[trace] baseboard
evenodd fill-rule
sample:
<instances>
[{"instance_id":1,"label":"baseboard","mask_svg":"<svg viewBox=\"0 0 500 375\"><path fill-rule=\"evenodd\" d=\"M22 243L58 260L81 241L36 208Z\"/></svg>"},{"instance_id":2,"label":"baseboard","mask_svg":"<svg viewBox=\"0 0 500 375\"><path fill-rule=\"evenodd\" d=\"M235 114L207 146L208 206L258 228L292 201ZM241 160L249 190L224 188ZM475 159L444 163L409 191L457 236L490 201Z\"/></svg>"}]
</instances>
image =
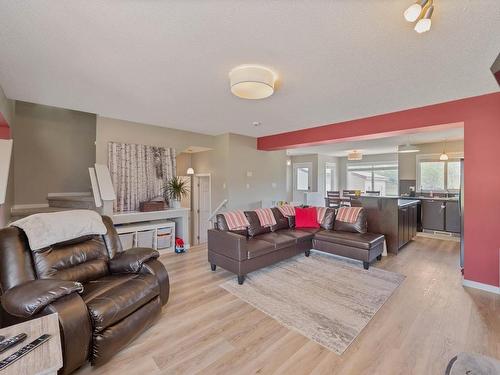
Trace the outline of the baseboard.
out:
<instances>
[{"instance_id":1,"label":"baseboard","mask_svg":"<svg viewBox=\"0 0 500 375\"><path fill-rule=\"evenodd\" d=\"M463 283L462 281L463 286L481 290L489 292L500 295L500 287L493 286L488 284L481 283L469 280L463 279Z\"/></svg>"},{"instance_id":2,"label":"baseboard","mask_svg":"<svg viewBox=\"0 0 500 375\"><path fill-rule=\"evenodd\" d=\"M92 196L92 193L87 191L88 192L73 192L55 193L48 193L47 196L48 198L62 196L66 197L79 196Z\"/></svg>"},{"instance_id":3,"label":"baseboard","mask_svg":"<svg viewBox=\"0 0 500 375\"><path fill-rule=\"evenodd\" d=\"M50 206L46 203L42 204L19 204L11 206L11 210L19 210L30 209L45 208Z\"/></svg>"},{"instance_id":4,"label":"baseboard","mask_svg":"<svg viewBox=\"0 0 500 375\"><path fill-rule=\"evenodd\" d=\"M435 239L443 240L447 241L460 242L460 237L455 235L446 234L437 232L432 233L426 232L417 232L416 236L421 237Z\"/></svg>"}]
</instances>

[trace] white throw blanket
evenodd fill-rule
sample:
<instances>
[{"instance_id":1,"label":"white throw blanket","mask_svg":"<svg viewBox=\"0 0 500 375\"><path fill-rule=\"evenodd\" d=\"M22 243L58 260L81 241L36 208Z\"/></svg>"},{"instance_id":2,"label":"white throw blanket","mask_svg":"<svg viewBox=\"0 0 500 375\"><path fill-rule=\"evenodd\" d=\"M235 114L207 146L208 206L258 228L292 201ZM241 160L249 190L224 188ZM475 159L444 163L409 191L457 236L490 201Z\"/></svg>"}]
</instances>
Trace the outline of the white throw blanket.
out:
<instances>
[{"instance_id":1,"label":"white throw blanket","mask_svg":"<svg viewBox=\"0 0 500 375\"><path fill-rule=\"evenodd\" d=\"M28 239L31 250L36 251L58 243L71 240L88 235L103 235L108 232L103 222L101 217L97 212L89 210L71 210L58 212L35 214L11 223L10 226L18 227L24 231Z\"/></svg>"}]
</instances>

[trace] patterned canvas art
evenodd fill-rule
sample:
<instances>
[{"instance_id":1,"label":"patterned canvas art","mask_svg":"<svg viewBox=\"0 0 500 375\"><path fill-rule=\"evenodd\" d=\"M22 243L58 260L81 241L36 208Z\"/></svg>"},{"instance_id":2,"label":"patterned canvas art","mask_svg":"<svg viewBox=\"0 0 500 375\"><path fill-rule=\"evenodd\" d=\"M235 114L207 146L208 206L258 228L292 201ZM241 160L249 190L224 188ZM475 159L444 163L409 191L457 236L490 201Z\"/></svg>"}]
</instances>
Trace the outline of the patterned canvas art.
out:
<instances>
[{"instance_id":1,"label":"patterned canvas art","mask_svg":"<svg viewBox=\"0 0 500 375\"><path fill-rule=\"evenodd\" d=\"M112 142L108 142L108 165L117 198L114 204L114 211L118 212L139 210L139 206L140 202L147 201L162 195L162 190L164 185L164 181L175 176L176 166L176 158L175 149L137 144L131 144Z\"/></svg>"}]
</instances>

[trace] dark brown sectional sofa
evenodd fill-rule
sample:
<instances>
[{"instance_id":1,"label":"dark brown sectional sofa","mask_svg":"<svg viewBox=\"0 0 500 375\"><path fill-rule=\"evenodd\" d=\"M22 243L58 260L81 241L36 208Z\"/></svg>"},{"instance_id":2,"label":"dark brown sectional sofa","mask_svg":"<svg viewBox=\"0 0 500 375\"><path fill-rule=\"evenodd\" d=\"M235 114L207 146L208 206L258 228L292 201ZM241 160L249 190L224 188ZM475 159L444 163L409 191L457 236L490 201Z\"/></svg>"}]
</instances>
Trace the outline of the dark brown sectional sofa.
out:
<instances>
[{"instance_id":1,"label":"dark brown sectional sofa","mask_svg":"<svg viewBox=\"0 0 500 375\"><path fill-rule=\"evenodd\" d=\"M362 261L365 269L369 269L369 264L376 259L380 260L383 249L384 235L367 233L366 213L362 210L356 223L352 224L343 223L335 220L335 210L329 207L319 229L307 228L295 229L295 217L286 218L277 208L272 208L277 224L271 228L261 226L256 213L252 211L244 211L250 225L246 230L230 231L222 214L217 215L216 228L208 230L208 258L213 272L219 266L238 275L238 283L243 284L246 274L301 253L309 256L312 249Z\"/></svg>"}]
</instances>

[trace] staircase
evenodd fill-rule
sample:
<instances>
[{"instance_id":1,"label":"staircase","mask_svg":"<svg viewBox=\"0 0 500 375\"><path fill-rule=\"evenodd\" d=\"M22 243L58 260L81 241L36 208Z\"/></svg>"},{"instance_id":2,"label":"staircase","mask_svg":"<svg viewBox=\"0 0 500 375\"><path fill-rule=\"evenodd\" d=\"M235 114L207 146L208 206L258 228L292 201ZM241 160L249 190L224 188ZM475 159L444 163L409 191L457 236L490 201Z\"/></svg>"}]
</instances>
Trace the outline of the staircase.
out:
<instances>
[{"instance_id":1,"label":"staircase","mask_svg":"<svg viewBox=\"0 0 500 375\"><path fill-rule=\"evenodd\" d=\"M47 197L48 205L37 205L22 207L11 207L11 221L15 221L33 214L40 213L46 213L55 212L78 209L85 209L96 210L94 198L90 192L88 193L74 193L56 194L50 193Z\"/></svg>"},{"instance_id":2,"label":"staircase","mask_svg":"<svg viewBox=\"0 0 500 375\"><path fill-rule=\"evenodd\" d=\"M55 208L78 209L88 209L92 210L96 209L95 205L94 198L90 192L85 194L73 195L58 195L50 194L47 198L49 207Z\"/></svg>"}]
</instances>

